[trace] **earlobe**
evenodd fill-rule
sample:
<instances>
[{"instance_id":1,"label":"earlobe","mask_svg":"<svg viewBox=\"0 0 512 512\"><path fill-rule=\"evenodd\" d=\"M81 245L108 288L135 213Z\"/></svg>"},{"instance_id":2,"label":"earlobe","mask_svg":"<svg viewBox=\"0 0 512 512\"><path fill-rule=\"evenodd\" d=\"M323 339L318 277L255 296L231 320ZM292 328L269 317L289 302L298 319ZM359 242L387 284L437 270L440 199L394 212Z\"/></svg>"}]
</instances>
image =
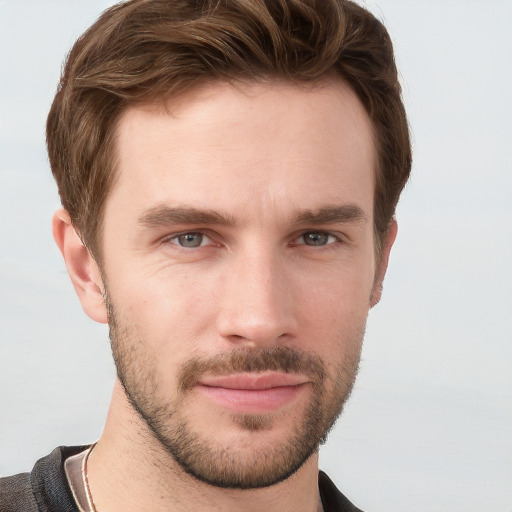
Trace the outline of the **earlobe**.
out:
<instances>
[{"instance_id":1,"label":"earlobe","mask_svg":"<svg viewBox=\"0 0 512 512\"><path fill-rule=\"evenodd\" d=\"M60 209L53 215L52 227L54 239L63 256L69 276L85 313L94 320L101 323L107 323L107 313L104 301L103 283L98 265L76 232L74 227L66 210Z\"/></svg>"},{"instance_id":2,"label":"earlobe","mask_svg":"<svg viewBox=\"0 0 512 512\"><path fill-rule=\"evenodd\" d=\"M387 268L391 249L396 238L398 229L396 220L394 217L389 225L385 236L382 241L382 247L380 253L380 258L376 268L376 272L371 294L370 299L370 307L374 307L381 299L383 283Z\"/></svg>"}]
</instances>

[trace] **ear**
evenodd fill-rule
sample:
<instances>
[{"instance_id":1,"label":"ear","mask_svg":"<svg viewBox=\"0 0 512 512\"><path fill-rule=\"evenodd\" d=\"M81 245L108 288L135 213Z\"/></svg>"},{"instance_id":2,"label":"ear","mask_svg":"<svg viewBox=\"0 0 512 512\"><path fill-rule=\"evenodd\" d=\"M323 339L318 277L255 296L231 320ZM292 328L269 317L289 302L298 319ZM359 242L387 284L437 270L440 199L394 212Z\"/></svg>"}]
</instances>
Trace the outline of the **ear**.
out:
<instances>
[{"instance_id":1,"label":"ear","mask_svg":"<svg viewBox=\"0 0 512 512\"><path fill-rule=\"evenodd\" d=\"M396 238L398 229L396 219L393 218L382 241L382 246L380 254L380 258L377 264L375 276L370 299L370 307L374 307L380 300L382 293L383 283L387 268L391 249Z\"/></svg>"},{"instance_id":2,"label":"ear","mask_svg":"<svg viewBox=\"0 0 512 512\"><path fill-rule=\"evenodd\" d=\"M104 287L99 268L96 262L74 229L67 211L60 208L53 216L52 226L54 239L63 256L69 276L85 313L92 319L101 323L107 323L107 313L104 301Z\"/></svg>"}]
</instances>

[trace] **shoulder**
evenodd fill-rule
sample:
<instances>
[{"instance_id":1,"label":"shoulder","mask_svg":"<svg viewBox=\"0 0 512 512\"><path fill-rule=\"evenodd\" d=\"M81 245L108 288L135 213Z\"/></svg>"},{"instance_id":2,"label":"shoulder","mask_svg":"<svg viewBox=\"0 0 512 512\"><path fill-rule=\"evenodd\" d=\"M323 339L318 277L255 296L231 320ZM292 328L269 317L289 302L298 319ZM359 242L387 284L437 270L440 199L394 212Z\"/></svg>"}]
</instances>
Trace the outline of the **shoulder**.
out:
<instances>
[{"instance_id":1,"label":"shoulder","mask_svg":"<svg viewBox=\"0 0 512 512\"><path fill-rule=\"evenodd\" d=\"M37 504L32 491L30 473L21 473L10 477L0 478L0 510L3 512L34 512L39 511Z\"/></svg>"},{"instance_id":2,"label":"shoulder","mask_svg":"<svg viewBox=\"0 0 512 512\"><path fill-rule=\"evenodd\" d=\"M320 471L318 481L320 494L325 512L363 512L352 503L340 492L332 481L324 472Z\"/></svg>"},{"instance_id":3,"label":"shoulder","mask_svg":"<svg viewBox=\"0 0 512 512\"><path fill-rule=\"evenodd\" d=\"M30 473L22 473L8 477L0 478L0 512L71 512L77 510L63 470L63 463L66 458L86 448L85 446L57 448L50 454L38 460Z\"/></svg>"}]
</instances>

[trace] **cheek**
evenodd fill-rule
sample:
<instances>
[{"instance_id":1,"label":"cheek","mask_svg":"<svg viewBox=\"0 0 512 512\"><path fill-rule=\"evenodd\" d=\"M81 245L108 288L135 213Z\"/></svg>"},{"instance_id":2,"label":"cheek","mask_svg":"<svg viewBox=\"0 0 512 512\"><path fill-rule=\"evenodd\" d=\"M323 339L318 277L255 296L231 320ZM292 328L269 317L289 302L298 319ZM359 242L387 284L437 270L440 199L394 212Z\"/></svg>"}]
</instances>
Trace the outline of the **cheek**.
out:
<instances>
[{"instance_id":1,"label":"cheek","mask_svg":"<svg viewBox=\"0 0 512 512\"><path fill-rule=\"evenodd\" d=\"M369 309L369 299L373 282L373 271L369 264L362 268L343 268L339 270L335 269L319 278L318 274L297 283L296 295L301 299L303 309L310 310L312 314L324 323L331 321L335 323L356 321L361 317L366 317Z\"/></svg>"},{"instance_id":2,"label":"cheek","mask_svg":"<svg viewBox=\"0 0 512 512\"><path fill-rule=\"evenodd\" d=\"M326 361L343 359L347 355L359 352L370 304L369 299L373 277L371 272L362 273L358 272L345 272L334 274L327 280L322 283L312 281L307 287L308 293L303 292L297 295L300 299L298 313L301 319L302 331L300 338L305 345L303 349L312 350L321 356Z\"/></svg>"},{"instance_id":3,"label":"cheek","mask_svg":"<svg viewBox=\"0 0 512 512\"><path fill-rule=\"evenodd\" d=\"M205 279L204 273L200 276L191 268L170 265L162 268L152 268L144 269L143 264L122 273L114 274L113 286L109 278L109 288L114 288L119 296L118 298L126 304L126 310L136 316L143 313L148 315L164 313L162 320L167 316L184 315L196 310L198 305L204 306L208 301L213 279Z\"/></svg>"},{"instance_id":4,"label":"cheek","mask_svg":"<svg viewBox=\"0 0 512 512\"><path fill-rule=\"evenodd\" d=\"M145 344L160 353L178 356L181 351L190 351L213 322L215 301L211 291L213 284L191 273L183 274L171 268L157 274L136 275L133 271L130 278L120 278L115 282L109 283L109 289L113 303L122 315L124 320Z\"/></svg>"}]
</instances>

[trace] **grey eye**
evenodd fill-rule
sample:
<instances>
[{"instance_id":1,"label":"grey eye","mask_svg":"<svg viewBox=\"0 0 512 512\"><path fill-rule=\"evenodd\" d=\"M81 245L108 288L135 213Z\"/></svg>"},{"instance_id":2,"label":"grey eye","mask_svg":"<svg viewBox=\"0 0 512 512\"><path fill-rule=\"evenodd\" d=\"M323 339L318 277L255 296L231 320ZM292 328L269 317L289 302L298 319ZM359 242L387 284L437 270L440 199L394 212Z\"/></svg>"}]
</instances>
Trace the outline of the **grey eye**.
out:
<instances>
[{"instance_id":1,"label":"grey eye","mask_svg":"<svg viewBox=\"0 0 512 512\"><path fill-rule=\"evenodd\" d=\"M327 244L331 241L329 239L333 237L327 233L321 232L309 232L305 233L300 237L305 245L316 246L322 246Z\"/></svg>"},{"instance_id":2,"label":"grey eye","mask_svg":"<svg viewBox=\"0 0 512 512\"><path fill-rule=\"evenodd\" d=\"M202 245L205 238L204 234L191 232L192 233L187 233L177 236L172 239L172 242L183 247L188 248L196 248Z\"/></svg>"}]
</instances>

